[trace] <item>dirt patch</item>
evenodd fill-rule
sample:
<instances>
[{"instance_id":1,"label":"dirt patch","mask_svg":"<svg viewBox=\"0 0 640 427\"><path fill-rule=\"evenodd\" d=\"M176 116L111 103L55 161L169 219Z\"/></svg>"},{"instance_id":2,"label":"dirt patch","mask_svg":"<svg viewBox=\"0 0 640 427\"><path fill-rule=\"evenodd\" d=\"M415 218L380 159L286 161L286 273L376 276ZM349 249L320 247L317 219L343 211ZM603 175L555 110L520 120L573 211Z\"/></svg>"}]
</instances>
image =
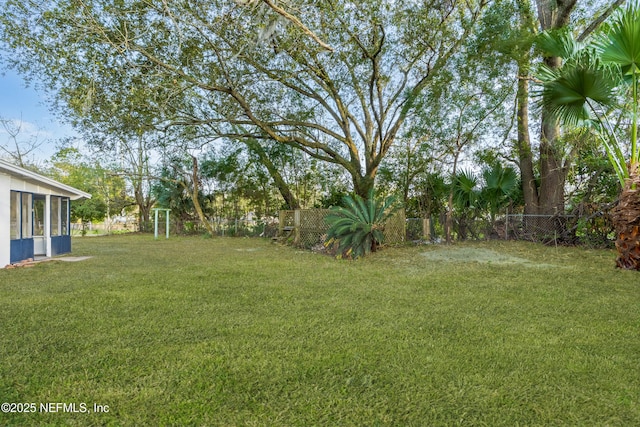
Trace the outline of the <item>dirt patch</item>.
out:
<instances>
[{"instance_id":1,"label":"dirt patch","mask_svg":"<svg viewBox=\"0 0 640 427\"><path fill-rule=\"evenodd\" d=\"M421 255L430 260L436 261L453 262L457 263L466 262L485 263L511 265L521 265L535 267L544 266L541 264L537 264L527 259L500 253L493 250L480 248L452 247L444 247L421 253ZM544 264L545 267L549 267L549 264Z\"/></svg>"},{"instance_id":2,"label":"dirt patch","mask_svg":"<svg viewBox=\"0 0 640 427\"><path fill-rule=\"evenodd\" d=\"M91 256L81 256L79 257L65 257L55 258L49 259L53 261L73 262L78 262L86 260L92 258Z\"/></svg>"},{"instance_id":3,"label":"dirt patch","mask_svg":"<svg viewBox=\"0 0 640 427\"><path fill-rule=\"evenodd\" d=\"M37 259L29 258L29 259L5 266L5 268L9 269L27 267L32 267L39 263L53 261L76 262L83 261L92 258L91 256L86 256L76 257L66 256L64 257L54 257L56 258L47 257L35 258Z\"/></svg>"}]
</instances>

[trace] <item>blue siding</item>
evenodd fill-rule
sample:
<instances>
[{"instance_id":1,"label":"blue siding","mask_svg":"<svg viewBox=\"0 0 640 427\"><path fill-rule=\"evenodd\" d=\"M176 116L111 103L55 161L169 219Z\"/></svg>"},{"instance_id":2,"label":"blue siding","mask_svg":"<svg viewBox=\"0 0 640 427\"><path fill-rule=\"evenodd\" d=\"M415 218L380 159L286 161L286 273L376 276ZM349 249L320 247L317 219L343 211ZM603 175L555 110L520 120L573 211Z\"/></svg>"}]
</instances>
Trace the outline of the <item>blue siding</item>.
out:
<instances>
[{"instance_id":1,"label":"blue siding","mask_svg":"<svg viewBox=\"0 0 640 427\"><path fill-rule=\"evenodd\" d=\"M51 237L51 242L52 256L71 252L71 236L67 235L57 236ZM33 252L33 247L32 250Z\"/></svg>"},{"instance_id":2,"label":"blue siding","mask_svg":"<svg viewBox=\"0 0 640 427\"><path fill-rule=\"evenodd\" d=\"M27 238L25 239L11 240L10 253L10 263L16 263L34 257L34 243L32 238Z\"/></svg>"}]
</instances>

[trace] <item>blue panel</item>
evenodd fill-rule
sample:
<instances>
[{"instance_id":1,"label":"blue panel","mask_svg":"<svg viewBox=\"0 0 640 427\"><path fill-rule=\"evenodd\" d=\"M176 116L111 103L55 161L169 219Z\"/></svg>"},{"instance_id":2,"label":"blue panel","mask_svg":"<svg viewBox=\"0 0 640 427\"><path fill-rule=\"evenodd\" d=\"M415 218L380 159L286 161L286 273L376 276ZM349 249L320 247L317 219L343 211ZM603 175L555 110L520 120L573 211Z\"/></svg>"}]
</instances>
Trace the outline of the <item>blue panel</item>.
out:
<instances>
[{"instance_id":1,"label":"blue panel","mask_svg":"<svg viewBox=\"0 0 640 427\"><path fill-rule=\"evenodd\" d=\"M26 238L28 239L10 240L10 263L14 263L22 261L34 257L34 243L32 238Z\"/></svg>"},{"instance_id":2,"label":"blue panel","mask_svg":"<svg viewBox=\"0 0 640 427\"><path fill-rule=\"evenodd\" d=\"M66 236L57 236L51 237L51 242L52 256L71 252L71 236L67 235Z\"/></svg>"}]
</instances>

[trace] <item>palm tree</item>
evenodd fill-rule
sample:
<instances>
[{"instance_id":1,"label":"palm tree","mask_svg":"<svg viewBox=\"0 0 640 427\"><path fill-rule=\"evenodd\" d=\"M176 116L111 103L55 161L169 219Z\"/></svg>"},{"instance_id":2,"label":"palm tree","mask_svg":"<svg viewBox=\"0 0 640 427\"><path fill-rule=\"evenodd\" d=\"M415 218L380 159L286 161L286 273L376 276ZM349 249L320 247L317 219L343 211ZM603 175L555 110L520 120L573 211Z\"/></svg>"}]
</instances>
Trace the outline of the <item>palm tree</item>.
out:
<instances>
[{"instance_id":1,"label":"palm tree","mask_svg":"<svg viewBox=\"0 0 640 427\"><path fill-rule=\"evenodd\" d=\"M462 240L466 240L468 227L469 217L477 211L480 192L477 188L478 180L474 173L468 170L464 170L454 175L452 181L452 186L450 198L450 207L455 206L459 212L458 223L458 237ZM451 214L451 209L448 213L447 236L447 242L451 242L450 230L452 225Z\"/></svg>"},{"instance_id":2,"label":"palm tree","mask_svg":"<svg viewBox=\"0 0 640 427\"><path fill-rule=\"evenodd\" d=\"M514 193L517 189L519 185L517 174L513 168L509 167L504 167L500 164L496 164L491 167L484 169L482 174L485 184L480 194L482 200L489 210L491 223L494 224L496 216L500 209L508 205Z\"/></svg>"},{"instance_id":3,"label":"palm tree","mask_svg":"<svg viewBox=\"0 0 640 427\"><path fill-rule=\"evenodd\" d=\"M563 66L555 70L543 66L539 75L543 82L542 103L566 126L583 126L594 130L602 142L621 184L621 192L617 206L611 211L617 235L616 247L618 251L617 266L624 269L640 270L640 152L637 142L638 114L638 82L640 75L640 8L637 2L616 13L611 23L604 26L592 43L584 46L574 40L568 31L557 34L544 34L539 44L542 49L565 59ZM621 131L613 122L628 124L627 133ZM620 135L630 135L629 143L623 143ZM622 120L612 120L612 114L618 114Z\"/></svg>"}]
</instances>

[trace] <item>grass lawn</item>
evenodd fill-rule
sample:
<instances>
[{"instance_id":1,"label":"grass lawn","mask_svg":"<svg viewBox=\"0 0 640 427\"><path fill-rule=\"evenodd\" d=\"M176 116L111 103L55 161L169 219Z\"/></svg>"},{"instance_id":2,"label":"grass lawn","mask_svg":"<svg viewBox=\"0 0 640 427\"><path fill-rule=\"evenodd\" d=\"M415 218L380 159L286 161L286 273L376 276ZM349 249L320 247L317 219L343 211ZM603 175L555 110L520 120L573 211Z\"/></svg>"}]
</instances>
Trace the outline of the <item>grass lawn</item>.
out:
<instances>
[{"instance_id":1,"label":"grass lawn","mask_svg":"<svg viewBox=\"0 0 640 427\"><path fill-rule=\"evenodd\" d=\"M2 402L36 403L36 413L0 413L0 425L215 425L228 426L393 425L546 426L550 425L623 426L640 425L640 273L615 270L613 252L549 247L523 243L493 242L458 245L390 248L356 262L342 261L257 239L177 238L155 241L148 234L74 239L74 256L93 256L83 262L46 262L34 267L0 271L0 395ZM94 412L94 404L108 406L108 412ZM58 412L44 413L41 404Z\"/></svg>"}]
</instances>

